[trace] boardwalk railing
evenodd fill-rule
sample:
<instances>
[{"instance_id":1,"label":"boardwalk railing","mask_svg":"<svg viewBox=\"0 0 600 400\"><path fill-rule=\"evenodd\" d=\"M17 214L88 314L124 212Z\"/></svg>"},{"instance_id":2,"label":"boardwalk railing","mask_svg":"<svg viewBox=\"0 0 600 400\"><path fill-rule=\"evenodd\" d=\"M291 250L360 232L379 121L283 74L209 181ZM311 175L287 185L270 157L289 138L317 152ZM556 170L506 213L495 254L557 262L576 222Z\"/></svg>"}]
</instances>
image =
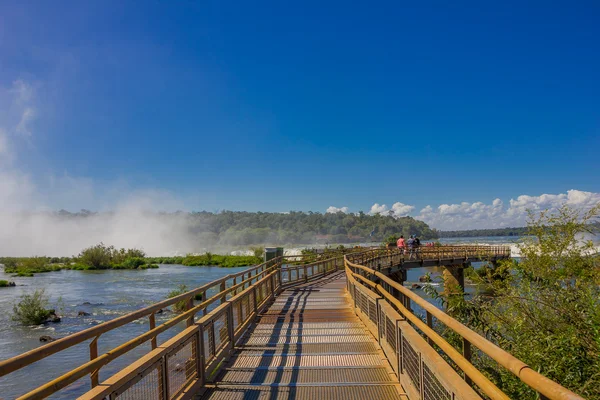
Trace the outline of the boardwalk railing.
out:
<instances>
[{"instance_id":1,"label":"boardwalk railing","mask_svg":"<svg viewBox=\"0 0 600 400\"><path fill-rule=\"evenodd\" d=\"M376 249L359 253L345 255L344 259L348 290L353 300L356 312L377 339L410 399L480 399L482 394L492 399L510 399L471 363L471 355L475 352L489 357L511 372L532 389L538 392L542 399L582 399L581 397L533 370L524 363L448 315L401 284L393 280L380 271L386 267L404 262L406 255L395 250ZM478 258L482 260L510 255L510 249L499 246L464 246L452 248L445 246L438 248L423 249L421 261L431 257L438 260L460 259L465 260ZM463 341L462 352L457 350L433 329L434 318L460 336ZM426 312L425 322L412 311L412 303L422 307ZM458 374L435 349L434 345L449 359L462 374Z\"/></svg>"},{"instance_id":2,"label":"boardwalk railing","mask_svg":"<svg viewBox=\"0 0 600 400\"><path fill-rule=\"evenodd\" d=\"M90 361L23 395L18 399L35 399L47 397L86 377L90 379L91 388L81 399L190 399L208 382L212 381L223 362L230 356L234 346L256 317L285 286L307 281L342 269L346 271L349 292L358 315L375 336L411 399L479 399L481 393L492 399L505 399L509 398L470 363L470 354L475 351L485 354L512 372L533 389L549 399L581 399L580 397L532 370L526 365L382 273L383 267L405 262L407 255L395 250L374 249L306 264L288 263L284 257L229 275L183 294L66 337L4 361L0 361L0 377L8 374L84 342L89 344ZM422 248L420 261L429 259L461 261L505 257L507 249L481 246L444 246L433 248ZM148 331L98 356L98 342L105 333L147 317ZM101 382L99 374L102 367L148 341L151 346L150 351L125 368ZM463 352L459 352L433 330L433 317L463 337ZM155 315L158 311L181 301L185 302L187 310L156 327ZM421 306L427 313L426 322L412 312L411 303ZM162 343L158 343L157 336L167 331L176 335ZM459 375L435 349L434 345L450 360L463 376ZM193 305L196 294L202 294L201 304Z\"/></svg>"},{"instance_id":3,"label":"boardwalk railing","mask_svg":"<svg viewBox=\"0 0 600 400\"><path fill-rule=\"evenodd\" d=\"M379 269L388 267L401 265L408 262L427 263L436 263L440 265L445 265L455 263L462 263L472 261L481 261L511 258L511 250L509 246L499 245L444 245L442 246L421 246L412 250L407 248L402 251L395 249L376 248L358 253L346 255L355 262L363 266L375 269Z\"/></svg>"},{"instance_id":4,"label":"boardwalk railing","mask_svg":"<svg viewBox=\"0 0 600 400\"><path fill-rule=\"evenodd\" d=\"M343 267L343 258L320 260L310 264L287 266L285 257L279 257L262 264L222 278L172 298L63 338L12 358L0 362L0 376L4 376L83 342L89 342L90 361L23 395L18 399L40 399L51 395L89 375L92 390L82 397L86 399L113 399L117 398L164 399L189 398L210 379L254 318L274 296L287 285L322 276ZM146 317L150 330L98 356L98 345L101 335L137 321ZM102 367L146 342L151 342L151 351L126 368L103 382L99 383L99 374ZM156 326L155 314L166 307L172 306L183 301L187 309L161 325ZM163 332L181 330L184 320L186 327L172 338L158 346L157 336ZM194 306L194 299L197 294L202 295L201 303ZM209 312L208 307L215 303L219 304Z\"/></svg>"}]
</instances>

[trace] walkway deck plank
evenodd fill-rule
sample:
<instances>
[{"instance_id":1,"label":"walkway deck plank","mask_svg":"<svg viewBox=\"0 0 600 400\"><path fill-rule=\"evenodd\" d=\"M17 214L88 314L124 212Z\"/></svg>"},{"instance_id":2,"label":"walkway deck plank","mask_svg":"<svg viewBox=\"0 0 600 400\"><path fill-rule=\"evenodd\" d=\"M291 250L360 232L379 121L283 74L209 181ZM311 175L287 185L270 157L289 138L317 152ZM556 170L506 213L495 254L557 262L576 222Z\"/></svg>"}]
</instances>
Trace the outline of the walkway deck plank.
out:
<instances>
[{"instance_id":1,"label":"walkway deck plank","mask_svg":"<svg viewBox=\"0 0 600 400\"><path fill-rule=\"evenodd\" d=\"M407 399L402 388L375 340L355 314L349 302L349 297L345 290L345 273L336 273L327 277L286 290L280 294L258 319L235 349L235 353L224 367L215 381L203 395L203 399L217 400L278 399L302 400L329 399L380 399L385 400Z\"/></svg>"}]
</instances>

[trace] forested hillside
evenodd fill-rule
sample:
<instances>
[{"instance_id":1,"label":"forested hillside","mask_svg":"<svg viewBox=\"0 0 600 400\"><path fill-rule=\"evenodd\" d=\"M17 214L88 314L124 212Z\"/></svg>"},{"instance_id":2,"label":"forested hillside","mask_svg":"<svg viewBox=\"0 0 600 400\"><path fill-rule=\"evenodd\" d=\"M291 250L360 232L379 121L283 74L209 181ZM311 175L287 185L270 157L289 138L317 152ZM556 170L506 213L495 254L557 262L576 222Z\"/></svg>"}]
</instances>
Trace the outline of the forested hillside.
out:
<instances>
[{"instance_id":1,"label":"forested hillside","mask_svg":"<svg viewBox=\"0 0 600 400\"><path fill-rule=\"evenodd\" d=\"M471 237L499 236L522 236L527 234L527 227L506 227L508 228L484 229L460 230L456 231L435 231L440 238Z\"/></svg>"},{"instance_id":2,"label":"forested hillside","mask_svg":"<svg viewBox=\"0 0 600 400\"><path fill-rule=\"evenodd\" d=\"M409 217L395 218L391 216L369 215L361 212L357 214L300 212L292 211L288 213L223 211L216 213L203 211L188 213L183 212L152 214L152 218L158 218L166 224L176 222L179 229L186 229L193 238L206 246L217 245L294 244L335 243L348 243L368 241L381 242L384 238L394 234L417 235L424 239L434 238L435 234L426 223ZM95 213L84 210L78 213L70 213L63 210L56 214L59 218L69 219L102 218L104 214Z\"/></svg>"},{"instance_id":3,"label":"forested hillside","mask_svg":"<svg viewBox=\"0 0 600 400\"><path fill-rule=\"evenodd\" d=\"M471 237L500 236L523 236L528 234L528 227L505 227L507 228L483 229L462 230L452 231L438 231L434 229L436 236L442 238ZM600 222L592 222L587 225L588 231L598 234L600 233Z\"/></svg>"}]
</instances>

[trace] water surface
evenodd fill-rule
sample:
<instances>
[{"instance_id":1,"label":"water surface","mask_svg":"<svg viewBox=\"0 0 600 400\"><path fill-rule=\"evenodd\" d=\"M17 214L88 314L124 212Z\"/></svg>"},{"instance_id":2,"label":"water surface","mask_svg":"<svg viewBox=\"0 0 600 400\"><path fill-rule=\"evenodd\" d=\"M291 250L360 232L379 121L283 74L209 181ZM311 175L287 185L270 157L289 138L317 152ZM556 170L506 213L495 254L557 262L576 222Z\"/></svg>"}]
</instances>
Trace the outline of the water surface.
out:
<instances>
[{"instance_id":1,"label":"water surface","mask_svg":"<svg viewBox=\"0 0 600 400\"><path fill-rule=\"evenodd\" d=\"M39 336L45 335L60 338L144 307L164 299L170 291L182 283L191 289L247 268L191 267L176 265L160 265L160 269L136 270L72 271L67 270L37 274L29 278L12 277L0 268L0 279L15 281L18 286L11 288L0 288L0 359L6 359L40 346ZM80 344L13 373L0 379L0 399L13 399L89 360L88 341ZM62 319L60 323L31 327L20 326L10 320L13 305L22 293L30 293L43 287L50 298L50 308L56 308ZM99 354L103 353L148 330L148 318L143 318L135 322L102 335L99 341ZM99 380L105 379L149 350L148 344L139 347L102 368ZM84 378L50 398L55 399L72 399L90 389L89 378ZM159 336L159 343L168 339L185 326L184 322L176 329L172 329ZM169 312L157 316L157 325L174 316ZM78 311L88 312L90 316L78 317Z\"/></svg>"}]
</instances>

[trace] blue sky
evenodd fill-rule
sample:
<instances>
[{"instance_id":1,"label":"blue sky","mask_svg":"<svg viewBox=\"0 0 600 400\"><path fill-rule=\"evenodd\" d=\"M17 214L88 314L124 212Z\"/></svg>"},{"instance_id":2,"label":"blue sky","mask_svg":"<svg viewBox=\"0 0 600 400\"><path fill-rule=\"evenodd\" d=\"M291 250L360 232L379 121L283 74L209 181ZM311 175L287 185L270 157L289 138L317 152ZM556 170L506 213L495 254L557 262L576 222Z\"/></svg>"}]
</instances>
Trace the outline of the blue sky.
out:
<instances>
[{"instance_id":1,"label":"blue sky","mask_svg":"<svg viewBox=\"0 0 600 400\"><path fill-rule=\"evenodd\" d=\"M590 201L598 201L600 132L600 5L596 2L385 2L356 5L346 2L261 2L161 1L3 2L0 6L0 106L0 128L4 133L4 167L15 181L13 203L23 189L45 198L44 206L52 208L103 208L122 192L150 192L168 197L180 208L198 210L324 211L330 206L369 211L374 203L410 205L412 216L429 206L483 203L490 208L498 197L506 212L523 194L538 199L543 193L568 197L568 189L586 193Z\"/></svg>"}]
</instances>

